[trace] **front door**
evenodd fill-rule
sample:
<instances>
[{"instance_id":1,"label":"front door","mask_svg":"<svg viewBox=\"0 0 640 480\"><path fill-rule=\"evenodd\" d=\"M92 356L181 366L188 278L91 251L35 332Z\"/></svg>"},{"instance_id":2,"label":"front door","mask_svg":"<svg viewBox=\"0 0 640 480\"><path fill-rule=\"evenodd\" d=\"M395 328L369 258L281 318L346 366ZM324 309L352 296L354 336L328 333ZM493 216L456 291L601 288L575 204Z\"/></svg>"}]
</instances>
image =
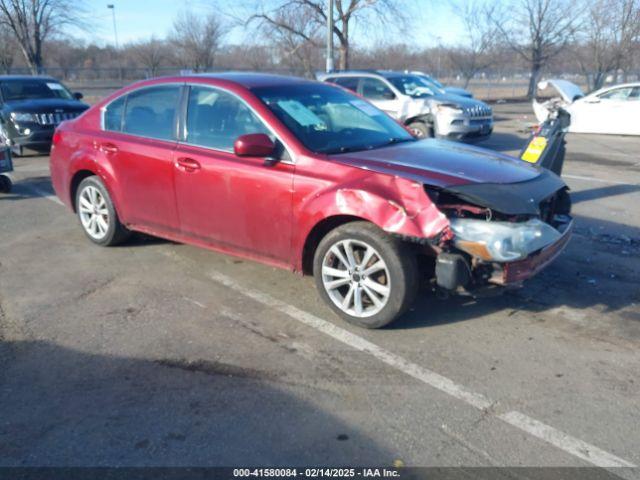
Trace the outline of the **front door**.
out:
<instances>
[{"instance_id":1,"label":"front door","mask_svg":"<svg viewBox=\"0 0 640 480\"><path fill-rule=\"evenodd\" d=\"M271 132L243 101L227 91L207 86L190 86L188 96L185 141L178 144L174 157L176 199L182 232L197 241L213 244L225 249L242 251L250 255L270 258L277 262L288 262L290 257L293 167L284 149L279 162L267 162L262 158L238 157L233 152L233 144L239 136L251 133L266 133L275 139Z\"/></svg>"}]
</instances>

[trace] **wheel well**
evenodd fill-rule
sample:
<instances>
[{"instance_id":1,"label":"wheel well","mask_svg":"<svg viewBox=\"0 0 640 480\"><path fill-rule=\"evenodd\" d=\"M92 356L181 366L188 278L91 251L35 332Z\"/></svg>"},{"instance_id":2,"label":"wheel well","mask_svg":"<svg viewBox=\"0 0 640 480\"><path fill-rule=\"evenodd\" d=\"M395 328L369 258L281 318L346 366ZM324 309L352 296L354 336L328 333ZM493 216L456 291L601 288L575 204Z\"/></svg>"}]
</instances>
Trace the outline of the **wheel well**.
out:
<instances>
[{"instance_id":1,"label":"wheel well","mask_svg":"<svg viewBox=\"0 0 640 480\"><path fill-rule=\"evenodd\" d=\"M430 113L426 115L421 115L407 119L404 124L408 126L408 125L415 122L421 122L427 124L425 125L433 126L434 120L433 121L433 117Z\"/></svg>"},{"instance_id":2,"label":"wheel well","mask_svg":"<svg viewBox=\"0 0 640 480\"><path fill-rule=\"evenodd\" d=\"M314 226L307 237L303 248L302 261L302 270L304 275L313 275L313 261L315 252L317 247L326 234L337 227L350 222L367 220L356 216L344 215L336 215L324 219Z\"/></svg>"},{"instance_id":3,"label":"wheel well","mask_svg":"<svg viewBox=\"0 0 640 480\"><path fill-rule=\"evenodd\" d=\"M86 178L92 176L96 175L95 173L89 170L81 170L76 172L73 177L71 182L70 191L70 196L71 202L74 212L76 211L76 195L79 184Z\"/></svg>"}]
</instances>

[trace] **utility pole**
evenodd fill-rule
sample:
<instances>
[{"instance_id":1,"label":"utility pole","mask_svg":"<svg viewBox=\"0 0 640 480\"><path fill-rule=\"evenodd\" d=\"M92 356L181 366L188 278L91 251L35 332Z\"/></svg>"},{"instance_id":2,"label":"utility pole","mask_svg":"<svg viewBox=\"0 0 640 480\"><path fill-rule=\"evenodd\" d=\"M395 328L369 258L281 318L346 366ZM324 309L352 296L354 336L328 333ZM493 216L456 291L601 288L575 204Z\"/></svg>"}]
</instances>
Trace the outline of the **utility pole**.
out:
<instances>
[{"instance_id":1,"label":"utility pole","mask_svg":"<svg viewBox=\"0 0 640 480\"><path fill-rule=\"evenodd\" d=\"M328 0L327 25L327 42L326 65L326 71L331 73L334 69L334 54L333 35L334 23L333 18L334 4L334 0Z\"/></svg>"},{"instance_id":2,"label":"utility pole","mask_svg":"<svg viewBox=\"0 0 640 480\"><path fill-rule=\"evenodd\" d=\"M118 75L120 80L122 81L123 77L122 67L121 63L118 38L116 21L115 8L115 4L108 4L106 7L112 11L112 17L114 34L115 46L116 53L118 66Z\"/></svg>"}]
</instances>

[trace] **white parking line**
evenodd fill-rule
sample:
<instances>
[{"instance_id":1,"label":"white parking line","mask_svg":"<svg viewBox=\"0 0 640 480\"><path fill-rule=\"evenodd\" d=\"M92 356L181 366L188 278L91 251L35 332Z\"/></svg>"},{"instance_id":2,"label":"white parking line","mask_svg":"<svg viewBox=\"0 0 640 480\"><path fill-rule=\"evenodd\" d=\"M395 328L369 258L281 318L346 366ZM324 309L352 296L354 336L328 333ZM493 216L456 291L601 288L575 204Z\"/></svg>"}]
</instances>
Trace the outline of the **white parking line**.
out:
<instances>
[{"instance_id":1,"label":"white parking line","mask_svg":"<svg viewBox=\"0 0 640 480\"><path fill-rule=\"evenodd\" d=\"M58 197L50 194L46 191L36 186L32 185L21 184L21 187L29 191L38 197L46 199L52 202L60 205L64 205L62 201L58 199Z\"/></svg>"},{"instance_id":2,"label":"white parking line","mask_svg":"<svg viewBox=\"0 0 640 480\"><path fill-rule=\"evenodd\" d=\"M227 276L218 272L212 272L208 275L213 280L264 305L279 311L298 321L319 331L355 349L369 354L388 365L424 383L489 414L529 434L547 442L568 453L599 467L605 468L622 467L635 467L634 464L560 431L517 411L498 414L491 413L491 407L496 404L484 395L474 392L446 377L409 361L359 336L320 318L277 299L265 293L249 289Z\"/></svg>"}]
</instances>

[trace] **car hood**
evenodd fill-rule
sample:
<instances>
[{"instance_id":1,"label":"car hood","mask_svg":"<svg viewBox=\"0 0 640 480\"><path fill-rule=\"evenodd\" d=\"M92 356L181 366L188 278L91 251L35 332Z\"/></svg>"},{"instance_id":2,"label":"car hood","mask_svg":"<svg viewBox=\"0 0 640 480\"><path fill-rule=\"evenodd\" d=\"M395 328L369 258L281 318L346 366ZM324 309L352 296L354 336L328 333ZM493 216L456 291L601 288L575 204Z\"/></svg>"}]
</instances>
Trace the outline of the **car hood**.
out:
<instances>
[{"instance_id":1,"label":"car hood","mask_svg":"<svg viewBox=\"0 0 640 480\"><path fill-rule=\"evenodd\" d=\"M53 99L29 99L25 100L14 100L5 102L3 106L3 110L12 112L31 113L48 113L53 112L56 110L61 110L65 112L72 111L83 111L89 108L88 104L75 100Z\"/></svg>"},{"instance_id":2,"label":"car hood","mask_svg":"<svg viewBox=\"0 0 640 480\"><path fill-rule=\"evenodd\" d=\"M538 90L544 90L550 87L556 90L563 100L568 103L571 103L577 99L584 96L584 92L580 88L580 87L569 81L560 79L551 79L538 82Z\"/></svg>"},{"instance_id":3,"label":"car hood","mask_svg":"<svg viewBox=\"0 0 640 480\"><path fill-rule=\"evenodd\" d=\"M445 87L444 89L445 93L464 97L468 98L472 98L472 93L462 88L456 87Z\"/></svg>"},{"instance_id":4,"label":"car hood","mask_svg":"<svg viewBox=\"0 0 640 480\"><path fill-rule=\"evenodd\" d=\"M419 141L403 143L374 150L353 153L329 155L329 160L363 169L400 177L419 182L428 187L433 187L448 191L469 202L511 215L527 214L534 215L539 214L540 203L561 189L566 188L566 184L556 175L544 169L539 169L515 158L477 147L441 140L427 139Z\"/></svg>"},{"instance_id":5,"label":"car hood","mask_svg":"<svg viewBox=\"0 0 640 480\"><path fill-rule=\"evenodd\" d=\"M360 168L409 178L432 186L443 187L454 185L481 183L512 183L530 180L539 175L539 171L534 167L514 158L490 150L445 140L427 139L418 141L403 143L373 150L350 153L330 155L331 160Z\"/></svg>"},{"instance_id":6,"label":"car hood","mask_svg":"<svg viewBox=\"0 0 640 480\"><path fill-rule=\"evenodd\" d=\"M454 105L466 111L480 110L484 110L490 113L491 111L490 107L485 102L469 97L448 93L444 92L430 97L432 104L449 104Z\"/></svg>"}]
</instances>

